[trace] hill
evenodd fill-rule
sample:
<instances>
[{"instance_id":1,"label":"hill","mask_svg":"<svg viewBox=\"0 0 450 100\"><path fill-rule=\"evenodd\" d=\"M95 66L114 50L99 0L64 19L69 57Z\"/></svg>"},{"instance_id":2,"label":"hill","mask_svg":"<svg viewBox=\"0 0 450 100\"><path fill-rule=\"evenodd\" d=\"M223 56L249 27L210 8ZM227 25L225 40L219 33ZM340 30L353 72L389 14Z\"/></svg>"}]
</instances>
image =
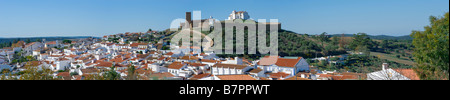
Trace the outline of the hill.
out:
<instances>
[{"instance_id":1,"label":"hill","mask_svg":"<svg viewBox=\"0 0 450 100\"><path fill-rule=\"evenodd\" d=\"M385 40L383 39L390 40L412 40L413 38L408 35L402 36L396 36L380 35L370 35L368 36L372 39L374 39ZM344 34L344 37L351 37L354 35L352 34ZM339 37L343 35L341 34L334 34L330 36L333 37L337 36Z\"/></svg>"},{"instance_id":2,"label":"hill","mask_svg":"<svg viewBox=\"0 0 450 100\"><path fill-rule=\"evenodd\" d=\"M85 36L71 36L69 37L26 37L10 38L4 38L0 37L0 43L7 43L12 42L16 40L17 41L24 41L29 40L33 42L33 41L45 39L47 41L63 40L66 39L73 39L88 38L92 37L93 38L97 38L99 37Z\"/></svg>"}]
</instances>

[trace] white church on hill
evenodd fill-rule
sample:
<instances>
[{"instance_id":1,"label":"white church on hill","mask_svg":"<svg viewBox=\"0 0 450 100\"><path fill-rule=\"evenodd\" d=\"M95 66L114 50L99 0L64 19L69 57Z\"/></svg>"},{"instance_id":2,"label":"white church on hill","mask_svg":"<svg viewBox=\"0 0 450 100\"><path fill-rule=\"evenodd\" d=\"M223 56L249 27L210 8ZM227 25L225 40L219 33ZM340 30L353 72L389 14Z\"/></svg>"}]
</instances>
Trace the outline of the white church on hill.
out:
<instances>
[{"instance_id":1,"label":"white church on hill","mask_svg":"<svg viewBox=\"0 0 450 100\"><path fill-rule=\"evenodd\" d=\"M241 11L237 12L234 10L230 15L228 18L228 20L240 19L244 19L245 20L250 19L250 17L246 11Z\"/></svg>"}]
</instances>

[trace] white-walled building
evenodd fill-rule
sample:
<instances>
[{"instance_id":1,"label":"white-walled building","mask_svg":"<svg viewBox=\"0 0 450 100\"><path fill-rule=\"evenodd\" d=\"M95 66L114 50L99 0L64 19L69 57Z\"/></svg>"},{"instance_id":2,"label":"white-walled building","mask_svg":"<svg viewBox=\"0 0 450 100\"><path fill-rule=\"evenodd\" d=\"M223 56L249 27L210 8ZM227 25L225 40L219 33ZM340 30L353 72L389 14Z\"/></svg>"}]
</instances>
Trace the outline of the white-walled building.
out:
<instances>
[{"instance_id":1,"label":"white-walled building","mask_svg":"<svg viewBox=\"0 0 450 100\"><path fill-rule=\"evenodd\" d=\"M420 80L419 76L411 69L394 69L388 68L388 64L387 63L383 63L382 66L382 70L380 71L378 71L367 74L367 80Z\"/></svg>"},{"instance_id":2,"label":"white-walled building","mask_svg":"<svg viewBox=\"0 0 450 100\"><path fill-rule=\"evenodd\" d=\"M235 10L229 15L228 20L240 19L244 19L245 20L250 19L250 17L246 11L242 11L236 12Z\"/></svg>"},{"instance_id":3,"label":"white-walled building","mask_svg":"<svg viewBox=\"0 0 450 100\"><path fill-rule=\"evenodd\" d=\"M282 58L277 56L265 56L267 57L263 57L259 62L257 67L262 69L266 72L270 72L275 73L282 72L287 73L291 75L295 75L297 72L304 71L309 71L309 65L306 61L306 60L301 57L286 58Z\"/></svg>"},{"instance_id":4,"label":"white-walled building","mask_svg":"<svg viewBox=\"0 0 450 100\"><path fill-rule=\"evenodd\" d=\"M192 73L192 72L188 70L187 66L188 65L183 62L173 62L172 64L168 65L168 72L174 75L175 76L188 77L193 74Z\"/></svg>"},{"instance_id":5,"label":"white-walled building","mask_svg":"<svg viewBox=\"0 0 450 100\"><path fill-rule=\"evenodd\" d=\"M226 64L230 64L243 65L243 60L241 58L237 57L233 58L235 59L227 58L226 61L222 61L221 63Z\"/></svg>"},{"instance_id":6,"label":"white-walled building","mask_svg":"<svg viewBox=\"0 0 450 100\"><path fill-rule=\"evenodd\" d=\"M227 64L223 64L219 63L211 67L212 74L215 75L229 75L244 74L244 72L248 71L248 70L252 69L252 68L246 65Z\"/></svg>"}]
</instances>

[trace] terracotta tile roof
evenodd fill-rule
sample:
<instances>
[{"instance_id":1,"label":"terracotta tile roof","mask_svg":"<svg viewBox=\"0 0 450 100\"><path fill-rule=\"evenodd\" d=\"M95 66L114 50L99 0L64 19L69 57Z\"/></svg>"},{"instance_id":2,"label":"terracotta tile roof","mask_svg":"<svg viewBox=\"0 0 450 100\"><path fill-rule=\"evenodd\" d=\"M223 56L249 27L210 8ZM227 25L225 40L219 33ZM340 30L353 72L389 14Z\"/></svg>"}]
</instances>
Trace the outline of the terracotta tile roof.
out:
<instances>
[{"instance_id":1,"label":"terracotta tile roof","mask_svg":"<svg viewBox=\"0 0 450 100\"><path fill-rule=\"evenodd\" d=\"M56 44L56 41L50 41L52 42L48 42L47 44Z\"/></svg>"},{"instance_id":2,"label":"terracotta tile roof","mask_svg":"<svg viewBox=\"0 0 450 100\"><path fill-rule=\"evenodd\" d=\"M195 56L184 56L180 59L187 60L198 60L199 58Z\"/></svg>"},{"instance_id":3,"label":"terracotta tile roof","mask_svg":"<svg viewBox=\"0 0 450 100\"><path fill-rule=\"evenodd\" d=\"M359 79L358 76L350 75L334 75L330 77L334 80L355 80Z\"/></svg>"},{"instance_id":4,"label":"terracotta tile roof","mask_svg":"<svg viewBox=\"0 0 450 100\"><path fill-rule=\"evenodd\" d=\"M413 69L392 69L395 71L412 80L420 80L420 78L417 74Z\"/></svg>"},{"instance_id":5,"label":"terracotta tile roof","mask_svg":"<svg viewBox=\"0 0 450 100\"><path fill-rule=\"evenodd\" d=\"M156 60L164 60L165 58L166 57L161 57Z\"/></svg>"},{"instance_id":6,"label":"terracotta tile roof","mask_svg":"<svg viewBox=\"0 0 450 100\"><path fill-rule=\"evenodd\" d=\"M99 67L112 67L113 63L109 62L105 62L99 61L96 66Z\"/></svg>"},{"instance_id":7,"label":"terracotta tile roof","mask_svg":"<svg viewBox=\"0 0 450 100\"><path fill-rule=\"evenodd\" d=\"M140 45L148 45L148 43L133 43L129 45L132 47L138 47Z\"/></svg>"},{"instance_id":8,"label":"terracotta tile roof","mask_svg":"<svg viewBox=\"0 0 450 100\"><path fill-rule=\"evenodd\" d=\"M301 57L297 57L297 59L283 58L282 58L275 56L265 56L267 57L263 57L258 63L258 65L270 65L274 64L278 66L287 67L295 67L295 65L303 58Z\"/></svg>"},{"instance_id":9,"label":"terracotta tile roof","mask_svg":"<svg viewBox=\"0 0 450 100\"><path fill-rule=\"evenodd\" d=\"M60 72L55 76L64 76L62 77L66 76L70 76L70 73L68 72Z\"/></svg>"},{"instance_id":10,"label":"terracotta tile roof","mask_svg":"<svg viewBox=\"0 0 450 100\"><path fill-rule=\"evenodd\" d=\"M78 75L74 75L76 81L77 80L83 80L83 76Z\"/></svg>"},{"instance_id":11,"label":"terracotta tile roof","mask_svg":"<svg viewBox=\"0 0 450 100\"><path fill-rule=\"evenodd\" d=\"M250 71L248 72L253 73L258 73L262 71L262 69L256 68L257 69L254 68Z\"/></svg>"},{"instance_id":12,"label":"terracotta tile roof","mask_svg":"<svg viewBox=\"0 0 450 100\"><path fill-rule=\"evenodd\" d=\"M245 65L241 65L233 64L225 64L219 63L217 64L216 64L212 67L219 67L230 68L243 69L249 66Z\"/></svg>"},{"instance_id":13,"label":"terracotta tile roof","mask_svg":"<svg viewBox=\"0 0 450 100\"><path fill-rule=\"evenodd\" d=\"M262 77L259 77L261 81L262 80L270 80L270 79Z\"/></svg>"},{"instance_id":14,"label":"terracotta tile roof","mask_svg":"<svg viewBox=\"0 0 450 100\"><path fill-rule=\"evenodd\" d=\"M70 59L64 58L60 58L57 60L61 61L65 61Z\"/></svg>"},{"instance_id":15,"label":"terracotta tile roof","mask_svg":"<svg viewBox=\"0 0 450 100\"><path fill-rule=\"evenodd\" d=\"M277 66L290 67L295 67L295 65L303 58L299 57L296 59L292 59L282 58L278 58L277 62L275 63Z\"/></svg>"},{"instance_id":16,"label":"terracotta tile roof","mask_svg":"<svg viewBox=\"0 0 450 100\"><path fill-rule=\"evenodd\" d=\"M88 68L84 69L81 69L81 70L83 74L95 73L99 72L99 70L95 68Z\"/></svg>"},{"instance_id":17,"label":"terracotta tile roof","mask_svg":"<svg viewBox=\"0 0 450 100\"><path fill-rule=\"evenodd\" d=\"M285 79L283 80L312 80L310 79L298 77L294 77L296 76Z\"/></svg>"},{"instance_id":18,"label":"terracotta tile roof","mask_svg":"<svg viewBox=\"0 0 450 100\"><path fill-rule=\"evenodd\" d=\"M217 75L217 77L221 80L256 80L256 79L248 75Z\"/></svg>"},{"instance_id":19,"label":"terracotta tile roof","mask_svg":"<svg viewBox=\"0 0 450 100\"><path fill-rule=\"evenodd\" d=\"M268 56L261 58L261 59L258 63L258 65L271 65L275 64L278 58L278 56Z\"/></svg>"},{"instance_id":20,"label":"terracotta tile roof","mask_svg":"<svg viewBox=\"0 0 450 100\"><path fill-rule=\"evenodd\" d=\"M211 76L211 74L207 73L203 74L200 74L192 76L189 80L197 80L202 78Z\"/></svg>"},{"instance_id":21,"label":"terracotta tile roof","mask_svg":"<svg viewBox=\"0 0 450 100\"><path fill-rule=\"evenodd\" d=\"M151 54L138 54L137 57L140 58L144 59L145 58L149 56Z\"/></svg>"},{"instance_id":22,"label":"terracotta tile roof","mask_svg":"<svg viewBox=\"0 0 450 100\"><path fill-rule=\"evenodd\" d=\"M320 76L318 77L322 77L327 78L334 76L330 74L317 74L315 74Z\"/></svg>"},{"instance_id":23,"label":"terracotta tile roof","mask_svg":"<svg viewBox=\"0 0 450 100\"><path fill-rule=\"evenodd\" d=\"M289 76L291 75L286 73L280 72L276 73L271 73L269 74L271 78L284 78L288 76Z\"/></svg>"},{"instance_id":24,"label":"terracotta tile roof","mask_svg":"<svg viewBox=\"0 0 450 100\"><path fill-rule=\"evenodd\" d=\"M26 44L25 48L29 47L30 46L35 44L37 42L34 42Z\"/></svg>"},{"instance_id":25,"label":"terracotta tile roof","mask_svg":"<svg viewBox=\"0 0 450 100\"><path fill-rule=\"evenodd\" d=\"M220 61L206 59L201 59L201 62L203 62L216 63Z\"/></svg>"},{"instance_id":26,"label":"terracotta tile roof","mask_svg":"<svg viewBox=\"0 0 450 100\"><path fill-rule=\"evenodd\" d=\"M172 64L168 65L168 68L173 69L179 69L183 67L183 66L187 64L182 64L182 62L173 62Z\"/></svg>"},{"instance_id":27,"label":"terracotta tile roof","mask_svg":"<svg viewBox=\"0 0 450 100\"><path fill-rule=\"evenodd\" d=\"M166 55L170 55L170 56L174 54L173 52L169 52L169 53L164 54Z\"/></svg>"},{"instance_id":28,"label":"terracotta tile roof","mask_svg":"<svg viewBox=\"0 0 450 100\"><path fill-rule=\"evenodd\" d=\"M252 64L250 60L244 58L241 60L249 65L251 65Z\"/></svg>"},{"instance_id":29,"label":"terracotta tile roof","mask_svg":"<svg viewBox=\"0 0 450 100\"><path fill-rule=\"evenodd\" d=\"M121 57L117 57L114 59L109 60L112 62L121 63L127 60L126 58L122 59Z\"/></svg>"}]
</instances>

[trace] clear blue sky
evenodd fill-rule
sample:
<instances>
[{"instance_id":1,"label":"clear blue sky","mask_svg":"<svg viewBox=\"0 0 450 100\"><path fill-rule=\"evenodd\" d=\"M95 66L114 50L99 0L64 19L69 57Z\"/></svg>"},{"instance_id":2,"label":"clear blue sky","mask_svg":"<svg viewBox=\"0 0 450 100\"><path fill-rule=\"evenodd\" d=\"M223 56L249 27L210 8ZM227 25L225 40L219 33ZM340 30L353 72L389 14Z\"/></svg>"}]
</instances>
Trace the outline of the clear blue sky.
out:
<instances>
[{"instance_id":1,"label":"clear blue sky","mask_svg":"<svg viewBox=\"0 0 450 100\"><path fill-rule=\"evenodd\" d=\"M371 35L388 35L397 36L410 34L411 30L422 30L424 26L429 24L428 19L430 15L440 16L449 11L449 0L0 0L0 37L28 37L51 36L101 36L111 34L127 32L144 32L150 28L157 30L163 30L169 28L171 21L177 18L184 18L186 11L201 10L203 18L213 17L221 20L226 19L232 10L247 11L253 19L278 19L283 24L282 28L299 33L318 34L325 32L332 34L365 32Z\"/></svg>"}]
</instances>

